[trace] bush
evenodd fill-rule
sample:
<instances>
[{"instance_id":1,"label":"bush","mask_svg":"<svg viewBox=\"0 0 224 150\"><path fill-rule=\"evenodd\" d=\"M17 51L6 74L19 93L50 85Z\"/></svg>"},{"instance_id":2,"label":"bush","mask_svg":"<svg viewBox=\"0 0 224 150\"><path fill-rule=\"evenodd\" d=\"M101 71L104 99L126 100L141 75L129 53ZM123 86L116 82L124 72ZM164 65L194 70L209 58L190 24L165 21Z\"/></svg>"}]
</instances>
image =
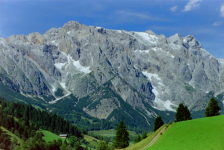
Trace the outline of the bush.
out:
<instances>
[{"instance_id":1,"label":"bush","mask_svg":"<svg viewBox=\"0 0 224 150\"><path fill-rule=\"evenodd\" d=\"M108 148L108 146L106 142L104 141L100 141L97 146L97 149L100 150L107 150Z\"/></svg>"}]
</instances>

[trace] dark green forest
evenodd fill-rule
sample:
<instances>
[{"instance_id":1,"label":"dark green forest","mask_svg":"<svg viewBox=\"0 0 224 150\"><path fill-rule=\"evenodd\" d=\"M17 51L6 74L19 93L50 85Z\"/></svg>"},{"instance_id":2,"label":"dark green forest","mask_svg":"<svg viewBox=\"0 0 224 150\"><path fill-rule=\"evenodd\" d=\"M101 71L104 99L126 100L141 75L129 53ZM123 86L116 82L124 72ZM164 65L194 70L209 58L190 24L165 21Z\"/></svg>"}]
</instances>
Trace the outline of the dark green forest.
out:
<instances>
[{"instance_id":1,"label":"dark green forest","mask_svg":"<svg viewBox=\"0 0 224 150\"><path fill-rule=\"evenodd\" d=\"M26 141L25 145L29 145L29 143L33 141L34 142L38 141L36 148L40 147L38 146L42 146L42 148L47 147L54 147L51 149L57 149L56 147L62 146L61 140L54 143L55 142L48 144L50 143L43 143L42 134L38 132L36 132L40 129L48 130L58 135L61 133L66 134L67 134L71 137L72 136L76 136L79 141L83 139L82 131L87 132L85 129L81 129L78 127L74 125L67 120L60 116L46 111L41 111L40 109L36 109L32 106L30 105L26 105L18 103L6 101L5 99L0 97L0 125L10 131L24 141ZM9 138L1 129L0 132L1 133L0 138L1 148L8 149L12 144L9 139Z\"/></svg>"}]
</instances>

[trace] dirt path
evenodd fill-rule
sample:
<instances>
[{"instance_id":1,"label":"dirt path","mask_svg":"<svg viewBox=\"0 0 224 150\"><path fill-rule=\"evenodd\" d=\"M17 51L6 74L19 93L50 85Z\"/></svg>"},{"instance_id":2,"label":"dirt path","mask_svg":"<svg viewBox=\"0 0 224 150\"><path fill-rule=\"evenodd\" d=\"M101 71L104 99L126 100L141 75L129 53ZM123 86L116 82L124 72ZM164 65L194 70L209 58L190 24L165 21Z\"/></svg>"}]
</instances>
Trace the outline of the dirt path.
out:
<instances>
[{"instance_id":1,"label":"dirt path","mask_svg":"<svg viewBox=\"0 0 224 150\"><path fill-rule=\"evenodd\" d=\"M139 150L142 150L151 146L158 140L161 135L161 132L163 134L167 128L165 125L164 127L153 139L153 140L144 147L141 149Z\"/></svg>"}]
</instances>

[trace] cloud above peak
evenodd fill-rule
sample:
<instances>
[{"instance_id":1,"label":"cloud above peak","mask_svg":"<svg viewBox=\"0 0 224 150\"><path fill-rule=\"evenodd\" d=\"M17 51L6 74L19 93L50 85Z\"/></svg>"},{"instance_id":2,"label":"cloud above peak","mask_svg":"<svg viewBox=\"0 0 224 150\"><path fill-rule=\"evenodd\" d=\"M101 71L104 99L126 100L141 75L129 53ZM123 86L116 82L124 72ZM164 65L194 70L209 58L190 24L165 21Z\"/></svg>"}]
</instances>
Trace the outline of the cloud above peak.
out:
<instances>
[{"instance_id":1,"label":"cloud above peak","mask_svg":"<svg viewBox=\"0 0 224 150\"><path fill-rule=\"evenodd\" d=\"M223 17L224 17L224 4L221 4L220 12L220 16Z\"/></svg>"},{"instance_id":2,"label":"cloud above peak","mask_svg":"<svg viewBox=\"0 0 224 150\"><path fill-rule=\"evenodd\" d=\"M214 21L213 26L218 26L222 24L222 22L220 21L216 22L215 23Z\"/></svg>"},{"instance_id":3,"label":"cloud above peak","mask_svg":"<svg viewBox=\"0 0 224 150\"><path fill-rule=\"evenodd\" d=\"M170 11L175 12L176 11L178 6L176 4L175 6L167 10L172 10Z\"/></svg>"},{"instance_id":4,"label":"cloud above peak","mask_svg":"<svg viewBox=\"0 0 224 150\"><path fill-rule=\"evenodd\" d=\"M190 11L194 9L195 9L200 6L200 3L199 2L203 1L201 0L190 0L185 7L183 11L184 12Z\"/></svg>"}]
</instances>

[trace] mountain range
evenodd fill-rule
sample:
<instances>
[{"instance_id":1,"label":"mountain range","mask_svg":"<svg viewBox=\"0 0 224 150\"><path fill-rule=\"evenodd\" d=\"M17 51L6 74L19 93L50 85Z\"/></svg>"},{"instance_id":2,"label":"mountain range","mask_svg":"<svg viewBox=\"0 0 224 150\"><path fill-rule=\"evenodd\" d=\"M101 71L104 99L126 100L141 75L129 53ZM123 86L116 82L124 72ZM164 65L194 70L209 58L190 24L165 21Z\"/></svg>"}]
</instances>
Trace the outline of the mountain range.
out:
<instances>
[{"instance_id":1,"label":"mountain range","mask_svg":"<svg viewBox=\"0 0 224 150\"><path fill-rule=\"evenodd\" d=\"M222 108L224 104L224 59L219 59L215 58L202 47L201 43L191 35L184 37L178 34L176 34L168 38L163 35L158 35L150 30L143 32L139 32L119 30L112 30L94 26L87 26L75 21L70 21L61 28L52 28L42 35L36 32L28 35L13 35L5 39L0 36L0 88L2 91L6 88L26 97L28 97L41 104L47 106L54 105L58 103L67 103L67 99L74 100L70 108L63 108L71 111L76 107L81 109L90 116L111 121L125 120L126 122L130 122L135 126L141 124L151 127L156 116L160 115L164 118L166 122L173 120L176 109L180 103L186 104L193 114L203 114L208 102L211 97L215 97L219 102ZM0 96L5 96L0 91Z\"/></svg>"}]
</instances>

